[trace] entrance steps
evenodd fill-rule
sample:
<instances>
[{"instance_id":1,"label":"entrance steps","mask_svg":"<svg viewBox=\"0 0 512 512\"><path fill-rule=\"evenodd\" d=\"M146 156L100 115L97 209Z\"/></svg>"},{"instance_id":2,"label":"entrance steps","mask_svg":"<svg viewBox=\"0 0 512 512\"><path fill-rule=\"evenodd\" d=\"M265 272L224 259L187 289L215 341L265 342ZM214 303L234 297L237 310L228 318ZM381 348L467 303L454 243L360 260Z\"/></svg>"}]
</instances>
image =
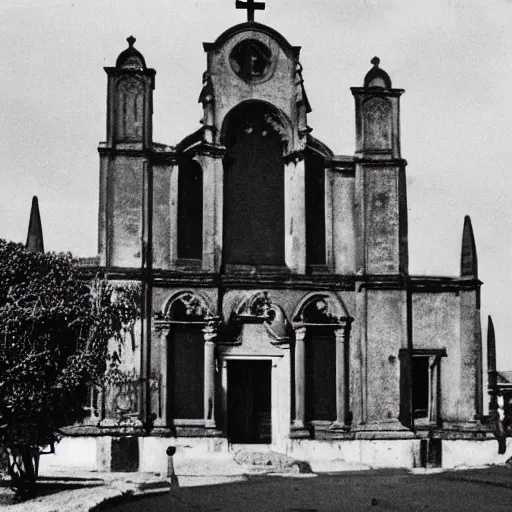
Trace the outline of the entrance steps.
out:
<instances>
[{"instance_id":1,"label":"entrance steps","mask_svg":"<svg viewBox=\"0 0 512 512\"><path fill-rule=\"evenodd\" d=\"M248 476L275 473L289 473L293 474L306 473L311 473L311 468L307 462L298 461L284 454L273 451L266 445L232 445L229 452L205 453L194 455L177 452L173 458L175 473L180 481L196 481L199 486L206 479L222 481L244 479Z\"/></svg>"},{"instance_id":2,"label":"entrance steps","mask_svg":"<svg viewBox=\"0 0 512 512\"><path fill-rule=\"evenodd\" d=\"M299 461L285 454L274 451L267 445L233 445L231 448L234 460L241 466L245 468L248 473L311 473L311 467L306 461Z\"/></svg>"}]
</instances>

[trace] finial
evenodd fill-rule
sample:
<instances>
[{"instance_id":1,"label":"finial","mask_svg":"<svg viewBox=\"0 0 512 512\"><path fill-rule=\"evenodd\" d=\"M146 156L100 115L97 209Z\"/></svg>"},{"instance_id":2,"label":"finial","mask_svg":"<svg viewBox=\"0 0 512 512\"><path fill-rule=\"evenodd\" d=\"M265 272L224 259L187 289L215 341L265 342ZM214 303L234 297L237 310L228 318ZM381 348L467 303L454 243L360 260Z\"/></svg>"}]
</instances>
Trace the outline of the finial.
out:
<instances>
[{"instance_id":1,"label":"finial","mask_svg":"<svg viewBox=\"0 0 512 512\"><path fill-rule=\"evenodd\" d=\"M44 252L43 236L37 196L33 196L31 209L28 232L27 237L26 248L31 252Z\"/></svg>"},{"instance_id":2,"label":"finial","mask_svg":"<svg viewBox=\"0 0 512 512\"><path fill-rule=\"evenodd\" d=\"M130 48L133 48L134 43L136 42L136 38L132 35L130 35L127 39L127 41L129 45Z\"/></svg>"},{"instance_id":3,"label":"finial","mask_svg":"<svg viewBox=\"0 0 512 512\"><path fill-rule=\"evenodd\" d=\"M476 246L470 217L466 215L464 219L464 223L462 240L461 259L461 277L463 278L478 279L478 264Z\"/></svg>"},{"instance_id":4,"label":"finial","mask_svg":"<svg viewBox=\"0 0 512 512\"><path fill-rule=\"evenodd\" d=\"M495 331L492 318L489 314L488 319L487 342L488 364L488 371L496 371L496 346Z\"/></svg>"},{"instance_id":5,"label":"finial","mask_svg":"<svg viewBox=\"0 0 512 512\"><path fill-rule=\"evenodd\" d=\"M378 67L380 63L380 59L376 56L374 56L371 61L371 65L372 64L375 66L373 67Z\"/></svg>"},{"instance_id":6,"label":"finial","mask_svg":"<svg viewBox=\"0 0 512 512\"><path fill-rule=\"evenodd\" d=\"M496 359L496 343L494 325L491 317L489 314L488 319L487 344L487 359L488 381L488 386L490 395L489 410L490 414L496 416L498 408L497 395L497 382Z\"/></svg>"}]
</instances>

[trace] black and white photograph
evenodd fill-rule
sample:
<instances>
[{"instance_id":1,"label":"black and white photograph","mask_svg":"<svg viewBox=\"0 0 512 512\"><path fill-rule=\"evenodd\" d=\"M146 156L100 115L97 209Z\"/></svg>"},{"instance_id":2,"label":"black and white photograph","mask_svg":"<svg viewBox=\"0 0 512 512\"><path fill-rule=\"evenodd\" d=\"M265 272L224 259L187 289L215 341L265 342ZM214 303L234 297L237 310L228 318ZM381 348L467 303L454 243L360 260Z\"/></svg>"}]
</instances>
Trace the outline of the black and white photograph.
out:
<instances>
[{"instance_id":1,"label":"black and white photograph","mask_svg":"<svg viewBox=\"0 0 512 512\"><path fill-rule=\"evenodd\" d=\"M9 512L206 512L511 511L512 503L512 0L12 0L0 0L0 178L0 509Z\"/></svg>"}]
</instances>

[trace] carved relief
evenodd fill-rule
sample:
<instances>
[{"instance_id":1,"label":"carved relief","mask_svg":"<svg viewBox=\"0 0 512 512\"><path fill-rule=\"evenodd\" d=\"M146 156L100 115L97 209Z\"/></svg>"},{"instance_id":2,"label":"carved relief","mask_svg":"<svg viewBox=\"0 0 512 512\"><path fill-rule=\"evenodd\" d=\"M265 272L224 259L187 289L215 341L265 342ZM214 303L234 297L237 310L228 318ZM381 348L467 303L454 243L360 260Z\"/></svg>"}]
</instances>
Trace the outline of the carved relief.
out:
<instances>
[{"instance_id":1,"label":"carved relief","mask_svg":"<svg viewBox=\"0 0 512 512\"><path fill-rule=\"evenodd\" d=\"M294 324L320 324L324 325L335 324L343 324L350 319L343 305L335 298L330 295L321 293L317 293L305 297L300 303L293 318Z\"/></svg>"},{"instance_id":2,"label":"carved relief","mask_svg":"<svg viewBox=\"0 0 512 512\"><path fill-rule=\"evenodd\" d=\"M375 150L379 151L390 150L392 147L391 105L389 101L383 98L374 97L368 100L363 107L364 131L364 144L365 150Z\"/></svg>"},{"instance_id":3,"label":"carved relief","mask_svg":"<svg viewBox=\"0 0 512 512\"><path fill-rule=\"evenodd\" d=\"M204 299L195 293L187 291L180 293L170 300L165 309L163 315L159 316L155 315L155 320L163 320L185 322L203 322L213 316L204 300Z\"/></svg>"},{"instance_id":4,"label":"carved relief","mask_svg":"<svg viewBox=\"0 0 512 512\"><path fill-rule=\"evenodd\" d=\"M246 322L262 322L273 344L289 343L289 334L290 328L289 323L281 307L273 302L268 296L268 292L259 292L244 301L237 307L232 316L232 321L239 325Z\"/></svg>"},{"instance_id":5,"label":"carved relief","mask_svg":"<svg viewBox=\"0 0 512 512\"><path fill-rule=\"evenodd\" d=\"M117 87L117 136L118 140L123 140L130 141L142 139L143 129L143 105L144 107L143 85L139 80L132 78L128 78L122 80Z\"/></svg>"}]
</instances>

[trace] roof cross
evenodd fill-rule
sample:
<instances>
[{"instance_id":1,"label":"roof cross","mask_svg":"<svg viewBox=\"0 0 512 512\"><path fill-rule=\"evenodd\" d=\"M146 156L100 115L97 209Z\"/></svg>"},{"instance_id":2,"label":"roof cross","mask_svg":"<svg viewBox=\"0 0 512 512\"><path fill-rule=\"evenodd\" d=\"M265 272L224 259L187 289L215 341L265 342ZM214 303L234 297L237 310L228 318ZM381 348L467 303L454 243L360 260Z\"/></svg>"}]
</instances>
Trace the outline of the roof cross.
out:
<instances>
[{"instance_id":1,"label":"roof cross","mask_svg":"<svg viewBox=\"0 0 512 512\"><path fill-rule=\"evenodd\" d=\"M236 0L236 9L243 9L247 10L247 22L254 22L254 14L255 10L265 10L265 2L256 2L253 0L249 0L245 1Z\"/></svg>"}]
</instances>

